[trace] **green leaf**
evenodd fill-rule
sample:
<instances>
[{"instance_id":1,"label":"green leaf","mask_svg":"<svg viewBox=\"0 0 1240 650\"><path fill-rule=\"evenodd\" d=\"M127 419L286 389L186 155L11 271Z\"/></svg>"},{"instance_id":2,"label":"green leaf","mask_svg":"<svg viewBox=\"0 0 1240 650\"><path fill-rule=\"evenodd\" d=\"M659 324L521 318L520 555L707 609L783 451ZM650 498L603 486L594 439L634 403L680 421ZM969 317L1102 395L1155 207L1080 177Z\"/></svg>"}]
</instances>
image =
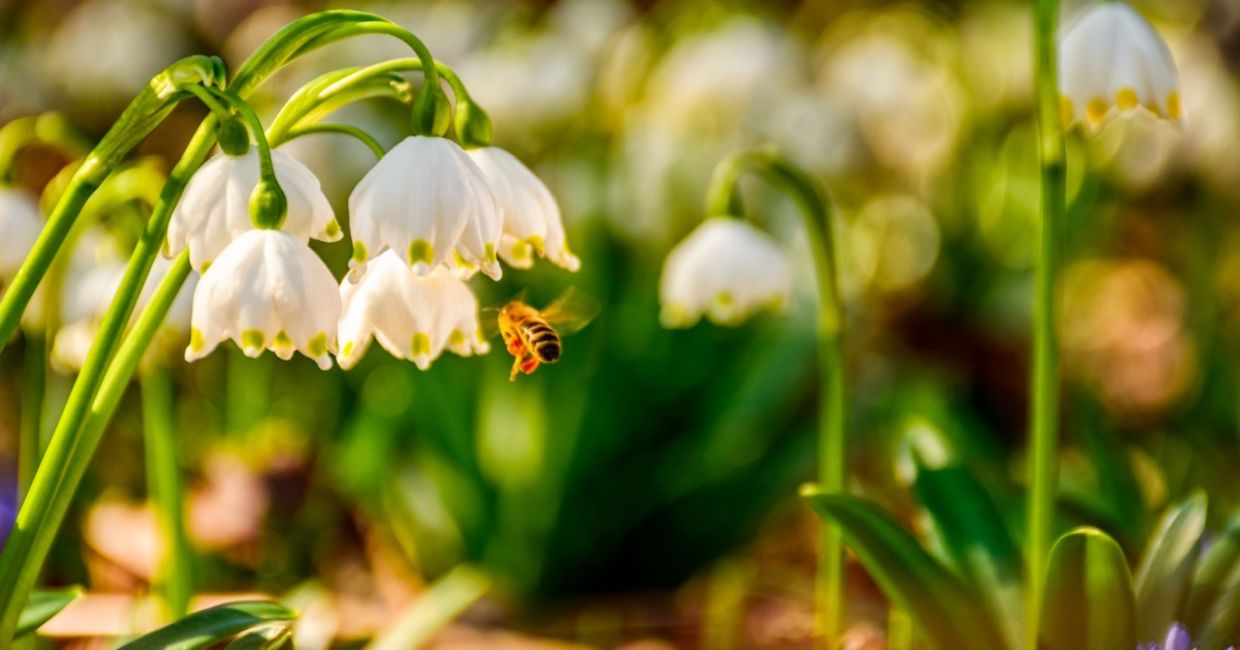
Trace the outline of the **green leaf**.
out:
<instances>
[{"instance_id":1,"label":"green leaf","mask_svg":"<svg viewBox=\"0 0 1240 650\"><path fill-rule=\"evenodd\" d=\"M931 556L912 535L878 507L866 501L845 495L823 493L812 486L805 486L800 492L819 516L838 525L844 542L852 549L888 597L906 612L931 645L942 650L993 650L1006 647L997 625L973 589Z\"/></svg>"},{"instance_id":2,"label":"green leaf","mask_svg":"<svg viewBox=\"0 0 1240 650\"><path fill-rule=\"evenodd\" d=\"M929 512L949 559L971 583L979 588L1002 628L1010 647L1019 645L1023 615L1021 591L1021 554L999 510L989 493L966 468L955 466L936 469L919 467L914 487L920 503Z\"/></svg>"},{"instance_id":3,"label":"green leaf","mask_svg":"<svg viewBox=\"0 0 1240 650\"><path fill-rule=\"evenodd\" d=\"M1168 511L1164 517L1141 562L1136 575L1137 610L1139 623L1138 640L1143 643L1155 642L1163 638L1172 623L1180 621L1182 610L1189 596L1189 588L1196 562L1198 545L1206 523L1207 501L1203 493L1198 492Z\"/></svg>"},{"instance_id":4,"label":"green leaf","mask_svg":"<svg viewBox=\"0 0 1240 650\"><path fill-rule=\"evenodd\" d=\"M17 629L15 633L15 638L19 638L36 630L67 606L82 595L83 591L81 587L75 586L58 590L37 590L32 593L20 616Z\"/></svg>"},{"instance_id":5,"label":"green leaf","mask_svg":"<svg viewBox=\"0 0 1240 650\"><path fill-rule=\"evenodd\" d=\"M277 603L265 601L249 601L225 604L197 612L124 645L120 650L190 650L207 647L259 626L266 625L274 622L291 621L296 618L295 612Z\"/></svg>"},{"instance_id":6,"label":"green leaf","mask_svg":"<svg viewBox=\"0 0 1240 650\"><path fill-rule=\"evenodd\" d=\"M225 650L274 650L287 647L291 648L292 628L287 625L269 625L256 628L239 636L225 647Z\"/></svg>"},{"instance_id":7,"label":"green leaf","mask_svg":"<svg viewBox=\"0 0 1240 650\"><path fill-rule=\"evenodd\" d=\"M1218 650L1228 646L1235 636L1240 618L1240 517L1236 517L1210 547L1199 563L1192 582L1187 603L1184 608L1182 623L1190 632L1201 650Z\"/></svg>"},{"instance_id":8,"label":"green leaf","mask_svg":"<svg viewBox=\"0 0 1240 650\"><path fill-rule=\"evenodd\" d=\"M1043 600L1039 644L1041 650L1116 650L1136 647L1136 600L1130 571L1124 554L1116 541L1096 528L1080 528L1061 536L1052 550Z\"/></svg>"}]
</instances>

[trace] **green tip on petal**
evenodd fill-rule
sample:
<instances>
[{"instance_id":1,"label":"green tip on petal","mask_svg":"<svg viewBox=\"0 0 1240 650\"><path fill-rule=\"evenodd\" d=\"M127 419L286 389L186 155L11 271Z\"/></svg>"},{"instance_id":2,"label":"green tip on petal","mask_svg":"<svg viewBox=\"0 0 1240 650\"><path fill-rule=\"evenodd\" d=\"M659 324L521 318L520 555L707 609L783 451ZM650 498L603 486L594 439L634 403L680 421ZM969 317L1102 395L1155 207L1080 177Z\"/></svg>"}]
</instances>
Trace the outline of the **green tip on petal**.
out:
<instances>
[{"instance_id":1,"label":"green tip on petal","mask_svg":"<svg viewBox=\"0 0 1240 650\"><path fill-rule=\"evenodd\" d=\"M249 329L241 332L241 340L243 349L261 349L265 347L265 337L262 331L257 329Z\"/></svg>"},{"instance_id":2,"label":"green tip on petal","mask_svg":"<svg viewBox=\"0 0 1240 650\"><path fill-rule=\"evenodd\" d=\"M431 347L429 334L425 332L418 332L413 335L411 343L411 355L415 358L420 357L429 356Z\"/></svg>"},{"instance_id":3,"label":"green tip on petal","mask_svg":"<svg viewBox=\"0 0 1240 650\"><path fill-rule=\"evenodd\" d=\"M327 335L321 331L313 337L307 344L306 349L309 356L316 358L323 356L327 351ZM346 345L346 356L351 349L351 343Z\"/></svg>"},{"instance_id":4,"label":"green tip on petal","mask_svg":"<svg viewBox=\"0 0 1240 650\"><path fill-rule=\"evenodd\" d=\"M350 341L343 344L341 355L345 357L348 357L352 355L355 348L354 342ZM325 347L325 342L326 338L325 335L322 335L324 340L324 349ZM311 341L312 346L318 337L316 339Z\"/></svg>"},{"instance_id":5,"label":"green tip on petal","mask_svg":"<svg viewBox=\"0 0 1240 650\"><path fill-rule=\"evenodd\" d=\"M196 328L191 328L189 346L192 351L196 353L201 352L205 346L205 341L202 332Z\"/></svg>"},{"instance_id":6,"label":"green tip on petal","mask_svg":"<svg viewBox=\"0 0 1240 650\"><path fill-rule=\"evenodd\" d=\"M433 247L429 241L420 239L412 242L409 248L409 260L410 264L415 264L421 262L430 265L434 258Z\"/></svg>"},{"instance_id":7,"label":"green tip on petal","mask_svg":"<svg viewBox=\"0 0 1240 650\"><path fill-rule=\"evenodd\" d=\"M330 238L334 238L340 235L342 231L338 223L334 220L331 220L326 226L324 230L324 236Z\"/></svg>"},{"instance_id":8,"label":"green tip on petal","mask_svg":"<svg viewBox=\"0 0 1240 650\"><path fill-rule=\"evenodd\" d=\"M355 241L353 244L352 260L358 263L362 263L368 260L368 256L366 246L361 241Z\"/></svg>"},{"instance_id":9,"label":"green tip on petal","mask_svg":"<svg viewBox=\"0 0 1240 650\"><path fill-rule=\"evenodd\" d=\"M450 333L448 342L450 346L459 347L466 343L466 338L464 333L459 330L455 329Z\"/></svg>"},{"instance_id":10,"label":"green tip on petal","mask_svg":"<svg viewBox=\"0 0 1240 650\"><path fill-rule=\"evenodd\" d=\"M292 342L285 331L281 330L275 335L273 342L273 346L279 348L288 349L294 347Z\"/></svg>"},{"instance_id":11,"label":"green tip on petal","mask_svg":"<svg viewBox=\"0 0 1240 650\"><path fill-rule=\"evenodd\" d=\"M458 251L454 251L454 261L457 267L467 269L472 271L477 269L477 265L465 259Z\"/></svg>"},{"instance_id":12,"label":"green tip on petal","mask_svg":"<svg viewBox=\"0 0 1240 650\"><path fill-rule=\"evenodd\" d=\"M485 245L485 262L492 264L497 262L497 257L495 247L493 244L489 243Z\"/></svg>"}]
</instances>

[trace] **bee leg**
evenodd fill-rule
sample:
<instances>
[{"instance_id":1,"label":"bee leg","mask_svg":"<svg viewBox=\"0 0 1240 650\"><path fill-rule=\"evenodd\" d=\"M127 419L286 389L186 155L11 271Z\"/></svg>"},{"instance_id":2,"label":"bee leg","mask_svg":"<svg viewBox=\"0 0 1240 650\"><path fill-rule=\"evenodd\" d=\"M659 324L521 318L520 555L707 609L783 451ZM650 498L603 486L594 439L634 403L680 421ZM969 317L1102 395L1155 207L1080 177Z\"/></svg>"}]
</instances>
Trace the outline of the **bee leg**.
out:
<instances>
[{"instance_id":1,"label":"bee leg","mask_svg":"<svg viewBox=\"0 0 1240 650\"><path fill-rule=\"evenodd\" d=\"M514 360L511 370L510 375L510 382L515 382L518 375L522 368L522 358L518 356Z\"/></svg>"},{"instance_id":2,"label":"bee leg","mask_svg":"<svg viewBox=\"0 0 1240 650\"><path fill-rule=\"evenodd\" d=\"M541 362L535 357L531 356L523 360L520 369L526 375L532 374L537 369Z\"/></svg>"}]
</instances>

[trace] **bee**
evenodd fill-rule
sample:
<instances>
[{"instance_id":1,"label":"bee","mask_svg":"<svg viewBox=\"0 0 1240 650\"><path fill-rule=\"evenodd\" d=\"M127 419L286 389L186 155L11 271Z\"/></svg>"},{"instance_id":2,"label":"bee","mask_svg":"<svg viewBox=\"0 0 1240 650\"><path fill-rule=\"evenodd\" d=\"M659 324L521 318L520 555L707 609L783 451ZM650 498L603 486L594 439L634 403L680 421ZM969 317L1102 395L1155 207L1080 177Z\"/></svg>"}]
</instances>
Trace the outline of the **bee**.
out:
<instances>
[{"instance_id":1,"label":"bee","mask_svg":"<svg viewBox=\"0 0 1240 650\"><path fill-rule=\"evenodd\" d=\"M514 358L509 380L514 382L519 374L531 375L540 365L556 363L562 356L562 336L571 334L583 328L592 320L599 310L597 302L580 292L570 287L558 298L541 311L524 302L521 295L496 310L495 323L508 351Z\"/></svg>"}]
</instances>

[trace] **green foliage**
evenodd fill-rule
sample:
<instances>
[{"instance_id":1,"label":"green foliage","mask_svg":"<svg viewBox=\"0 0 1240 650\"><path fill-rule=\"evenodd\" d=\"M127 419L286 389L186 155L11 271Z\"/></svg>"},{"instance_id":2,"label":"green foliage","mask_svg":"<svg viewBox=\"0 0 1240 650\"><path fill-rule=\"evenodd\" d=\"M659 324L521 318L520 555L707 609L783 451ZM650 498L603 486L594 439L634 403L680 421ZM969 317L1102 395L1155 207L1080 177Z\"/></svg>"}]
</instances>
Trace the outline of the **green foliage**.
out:
<instances>
[{"instance_id":1,"label":"green foliage","mask_svg":"<svg viewBox=\"0 0 1240 650\"><path fill-rule=\"evenodd\" d=\"M121 650L190 650L209 647L243 633L262 628L262 632L248 639L244 636L236 641L240 648L280 647L277 645L261 645L260 640L265 634L273 643L280 636L273 628L287 627L296 617L296 613L276 603L261 601L248 601L221 605L197 612L143 636L122 646ZM283 622L286 625L271 625Z\"/></svg>"},{"instance_id":2,"label":"green foliage","mask_svg":"<svg viewBox=\"0 0 1240 650\"><path fill-rule=\"evenodd\" d=\"M20 616L15 635L16 639L33 632L82 595L82 589L76 586L58 590L37 590L32 593Z\"/></svg>"},{"instance_id":3,"label":"green foliage","mask_svg":"<svg viewBox=\"0 0 1240 650\"><path fill-rule=\"evenodd\" d=\"M1048 650L1111 650L1135 648L1137 636L1137 605L1130 571L1121 547L1109 536L1094 528L1080 528L1061 537L1053 547L1049 563L1039 631L1039 647Z\"/></svg>"},{"instance_id":4,"label":"green foliage","mask_svg":"<svg viewBox=\"0 0 1240 650\"><path fill-rule=\"evenodd\" d=\"M1201 536L1205 528L1207 504L1205 495L1199 492L1167 512L1149 546L1137 572L1136 581L1136 594L1139 625L1138 636L1142 643L1158 642L1172 624L1179 621L1179 617L1189 593L1189 581L1195 565Z\"/></svg>"},{"instance_id":5,"label":"green foliage","mask_svg":"<svg viewBox=\"0 0 1240 650\"><path fill-rule=\"evenodd\" d=\"M804 488L801 492L818 515L839 526L843 537L887 595L910 616L914 624L934 647L944 650L993 650L1004 647L1003 637L994 619L973 587L953 574L921 547L917 540L877 506L851 496L824 494L812 488Z\"/></svg>"},{"instance_id":6,"label":"green foliage","mask_svg":"<svg viewBox=\"0 0 1240 650\"><path fill-rule=\"evenodd\" d=\"M1228 527L1211 546L1202 558L1192 579L1189 594L1181 620L1198 643L1200 650L1220 650L1234 641L1240 622L1240 516L1231 522Z\"/></svg>"}]
</instances>

